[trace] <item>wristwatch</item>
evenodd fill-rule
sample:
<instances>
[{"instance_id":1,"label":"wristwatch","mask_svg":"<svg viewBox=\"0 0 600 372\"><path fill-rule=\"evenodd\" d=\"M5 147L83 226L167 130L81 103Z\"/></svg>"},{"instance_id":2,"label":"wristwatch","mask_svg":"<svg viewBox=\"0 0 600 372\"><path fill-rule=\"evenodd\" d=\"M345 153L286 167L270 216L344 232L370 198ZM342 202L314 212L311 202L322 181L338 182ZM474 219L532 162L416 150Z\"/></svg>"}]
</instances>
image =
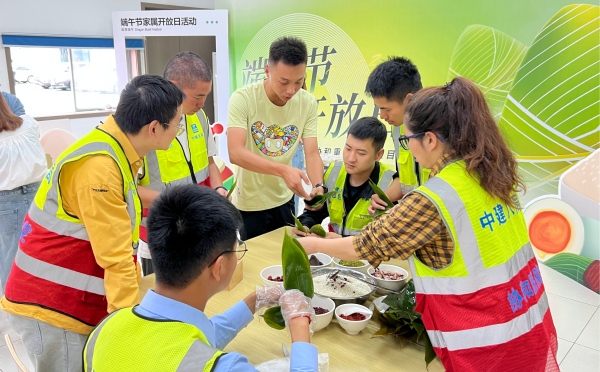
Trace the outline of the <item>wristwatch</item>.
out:
<instances>
[{"instance_id":1,"label":"wristwatch","mask_svg":"<svg viewBox=\"0 0 600 372\"><path fill-rule=\"evenodd\" d=\"M228 190L223 186L218 186L214 188L215 191L216 189L216 191L220 189L224 189L227 193L229 190Z\"/></svg>"},{"instance_id":2,"label":"wristwatch","mask_svg":"<svg viewBox=\"0 0 600 372\"><path fill-rule=\"evenodd\" d=\"M327 193L328 191L328 189L326 185L322 183L319 183L315 185L314 188L322 187L324 189L324 193Z\"/></svg>"}]
</instances>

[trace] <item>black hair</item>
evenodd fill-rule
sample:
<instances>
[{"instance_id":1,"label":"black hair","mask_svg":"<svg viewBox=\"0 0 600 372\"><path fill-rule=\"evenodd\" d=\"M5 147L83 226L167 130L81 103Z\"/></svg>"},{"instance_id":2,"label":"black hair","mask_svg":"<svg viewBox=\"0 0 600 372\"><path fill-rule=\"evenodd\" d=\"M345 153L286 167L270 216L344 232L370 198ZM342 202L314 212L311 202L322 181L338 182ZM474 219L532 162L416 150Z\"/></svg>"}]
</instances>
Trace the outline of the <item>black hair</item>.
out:
<instances>
[{"instance_id":1,"label":"black hair","mask_svg":"<svg viewBox=\"0 0 600 372\"><path fill-rule=\"evenodd\" d=\"M114 116L115 120L122 131L129 134L136 135L146 125L157 119L165 129L169 126L165 124L173 120L177 113L177 109L183 103L183 93L175 84L160 76L154 75L142 75L134 78L128 83L122 92Z\"/></svg>"},{"instance_id":2,"label":"black hair","mask_svg":"<svg viewBox=\"0 0 600 372\"><path fill-rule=\"evenodd\" d=\"M518 164L513 154L508 147L492 115L483 93L472 81L462 77L457 77L444 86L426 88L413 95L406 106L405 124L412 133L432 132L444 139L445 143L465 162L467 171L480 179L480 184L487 193L500 199L511 207L519 207L513 198L514 191L525 190L525 186L518 173Z\"/></svg>"},{"instance_id":3,"label":"black hair","mask_svg":"<svg viewBox=\"0 0 600 372\"><path fill-rule=\"evenodd\" d=\"M384 97L389 101L395 101L402 104L407 94L416 92L422 88L421 78L417 68L409 59L402 57L398 57L392 56L386 61L378 65L371 73L368 79L365 91L366 94L372 97Z\"/></svg>"},{"instance_id":4,"label":"black hair","mask_svg":"<svg viewBox=\"0 0 600 372\"><path fill-rule=\"evenodd\" d=\"M281 61L288 65L295 66L307 63L308 57L306 44L300 39L293 37L281 37L272 43L270 47L268 61L272 67Z\"/></svg>"},{"instance_id":5,"label":"black hair","mask_svg":"<svg viewBox=\"0 0 600 372\"><path fill-rule=\"evenodd\" d=\"M242 225L242 219L238 210L225 198L212 189L191 184L174 186L163 191L153 203L150 209L147 221L148 237L148 243L157 282L175 288L181 289L186 287L201 274L219 254L233 249L238 237L238 231Z\"/></svg>"},{"instance_id":6,"label":"black hair","mask_svg":"<svg viewBox=\"0 0 600 372\"><path fill-rule=\"evenodd\" d=\"M376 153L382 149L385 143L387 136L387 130L384 124L376 118L372 117L362 117L351 124L348 131L348 135L351 135L356 138L361 140L372 139L374 148Z\"/></svg>"},{"instance_id":7,"label":"black hair","mask_svg":"<svg viewBox=\"0 0 600 372\"><path fill-rule=\"evenodd\" d=\"M204 60L198 54L187 51L178 53L167 62L163 75L165 78L176 83L181 88L193 88L198 81L207 82L212 81L212 72Z\"/></svg>"}]
</instances>

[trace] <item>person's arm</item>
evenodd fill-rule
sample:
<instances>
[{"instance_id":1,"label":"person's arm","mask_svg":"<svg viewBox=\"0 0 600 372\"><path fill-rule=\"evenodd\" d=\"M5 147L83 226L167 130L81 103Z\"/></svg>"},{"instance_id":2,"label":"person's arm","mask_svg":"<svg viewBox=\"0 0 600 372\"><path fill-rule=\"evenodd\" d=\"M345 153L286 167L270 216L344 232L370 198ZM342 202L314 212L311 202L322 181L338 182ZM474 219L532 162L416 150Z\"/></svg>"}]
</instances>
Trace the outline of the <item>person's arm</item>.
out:
<instances>
[{"instance_id":1,"label":"person's arm","mask_svg":"<svg viewBox=\"0 0 600 372\"><path fill-rule=\"evenodd\" d=\"M290 361L290 371L318 371L318 355L317 350L314 346L310 344L310 338L316 321L316 317L310 299L297 289L289 290L282 294L279 300L282 316L289 330L292 341L292 349Z\"/></svg>"},{"instance_id":2,"label":"person's arm","mask_svg":"<svg viewBox=\"0 0 600 372\"><path fill-rule=\"evenodd\" d=\"M212 156L209 156L208 159L209 164L208 167L210 184L211 188L215 189L219 194L226 197L229 192L223 188L223 183L221 173L218 168Z\"/></svg>"},{"instance_id":3,"label":"person's arm","mask_svg":"<svg viewBox=\"0 0 600 372\"><path fill-rule=\"evenodd\" d=\"M216 164L213 157L217 155L217 151L215 141L209 121L204 110L201 110L196 114L199 118L202 114L205 120L201 120L203 132L204 132L206 144L208 160L208 170L209 176L208 176L211 188L215 189L220 195L227 196L228 191L222 188L223 184L221 173Z\"/></svg>"},{"instance_id":4,"label":"person's arm","mask_svg":"<svg viewBox=\"0 0 600 372\"><path fill-rule=\"evenodd\" d=\"M147 209L150 208L154 200L158 197L160 193L158 191L142 186L138 186L138 195L139 195L142 202L143 207Z\"/></svg>"},{"instance_id":5,"label":"person's arm","mask_svg":"<svg viewBox=\"0 0 600 372\"><path fill-rule=\"evenodd\" d=\"M404 198L386 214L379 217L362 229L360 235L339 239L333 239L303 238L298 240L309 254L316 252L322 252L341 259L367 259L375 268L382 261L387 261L391 258L406 259L425 244L435 239L444 230L445 226L439 213L431 201L419 193L411 193Z\"/></svg>"},{"instance_id":6,"label":"person's arm","mask_svg":"<svg viewBox=\"0 0 600 372\"><path fill-rule=\"evenodd\" d=\"M323 183L323 174L324 168L322 160L320 155L318 151L318 145L317 138L315 137L313 138L304 138L305 161L307 173L312 185ZM324 190L320 187L315 194L323 194Z\"/></svg>"},{"instance_id":7,"label":"person's arm","mask_svg":"<svg viewBox=\"0 0 600 372\"><path fill-rule=\"evenodd\" d=\"M252 321L253 315L258 308L277 306L280 295L286 291L282 285L259 287L257 290L251 293L232 307L223 313L216 315L211 318L215 331L216 339L216 343L215 347L222 349L244 328Z\"/></svg>"},{"instance_id":8,"label":"person's arm","mask_svg":"<svg viewBox=\"0 0 600 372\"><path fill-rule=\"evenodd\" d=\"M323 239L316 237L306 237L298 240L305 250L307 254L319 253L324 253L336 258L348 260L358 260L359 258L353 246L353 237L348 237L336 239Z\"/></svg>"},{"instance_id":9,"label":"person's arm","mask_svg":"<svg viewBox=\"0 0 600 372\"><path fill-rule=\"evenodd\" d=\"M60 180L63 190L63 204L67 212L78 217L85 226L97 264L104 269L104 284L109 313L121 308L132 306L138 303L138 274L133 258L131 222L126 203L123 197L123 185L122 176L118 167L110 157L98 155L86 157L80 161L63 166L61 173Z\"/></svg>"},{"instance_id":10,"label":"person's arm","mask_svg":"<svg viewBox=\"0 0 600 372\"><path fill-rule=\"evenodd\" d=\"M302 180L308 185L310 182L308 176L301 170L286 165L273 162L253 153L246 148L247 136L247 105L243 97L239 94L235 94L230 98L228 116L227 142L230 161L234 164L248 170L259 173L277 176L283 179L290 190L300 197L305 198L310 198L302 186Z\"/></svg>"},{"instance_id":11,"label":"person's arm","mask_svg":"<svg viewBox=\"0 0 600 372\"><path fill-rule=\"evenodd\" d=\"M215 315L210 318L215 330L215 343L214 347L221 349L225 348L237 335L245 327L252 321L254 312L250 309L244 299L238 302L226 311L220 314Z\"/></svg>"}]
</instances>

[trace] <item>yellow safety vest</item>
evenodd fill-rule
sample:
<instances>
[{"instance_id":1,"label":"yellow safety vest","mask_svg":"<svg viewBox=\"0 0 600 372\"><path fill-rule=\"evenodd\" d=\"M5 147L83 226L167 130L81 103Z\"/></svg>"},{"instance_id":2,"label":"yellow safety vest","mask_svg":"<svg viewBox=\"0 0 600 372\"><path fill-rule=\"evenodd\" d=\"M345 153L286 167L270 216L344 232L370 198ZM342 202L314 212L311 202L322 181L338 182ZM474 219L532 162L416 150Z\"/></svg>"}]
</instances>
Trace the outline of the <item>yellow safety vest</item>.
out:
<instances>
[{"instance_id":1,"label":"yellow safety vest","mask_svg":"<svg viewBox=\"0 0 600 372\"><path fill-rule=\"evenodd\" d=\"M194 183L199 183L205 180L209 174L208 169L207 140L202 126L209 128L207 117L201 109L198 114L186 115L186 130L190 159L187 158L182 145L176 137L167 150L158 150L149 152L145 158L144 175L140 180L140 185L160 192L165 189L167 184L176 185ZM200 113L201 120L198 115Z\"/></svg>"},{"instance_id":2,"label":"yellow safety vest","mask_svg":"<svg viewBox=\"0 0 600 372\"><path fill-rule=\"evenodd\" d=\"M415 189L426 182L429 178L431 170L419 166L419 171L420 181L417 176L415 160L412 154L409 150L406 150L399 145L398 137L404 134L404 125L393 128L392 133L393 141L395 149L400 183L401 183L402 193L405 194Z\"/></svg>"},{"instance_id":3,"label":"yellow safety vest","mask_svg":"<svg viewBox=\"0 0 600 372\"><path fill-rule=\"evenodd\" d=\"M358 235L364 226L373 221L373 218L369 216L368 209L370 205L370 199L360 199L352 209L347 213L344 205L343 196L343 191L347 173L343 162L337 161L330 165L324 176L324 181L329 191L338 191L337 195L329 199L327 203L327 207L329 212L330 222L335 232L343 236ZM384 192L389 186L393 180L394 171L384 164L379 162L379 176L377 184Z\"/></svg>"},{"instance_id":4,"label":"yellow safety vest","mask_svg":"<svg viewBox=\"0 0 600 372\"><path fill-rule=\"evenodd\" d=\"M177 321L165 320L152 320L136 314L135 307L116 311L107 317L93 329L87 340L83 353L84 372L159 371L167 372L186 371L211 371L216 362L223 352L211 346L203 333L193 325Z\"/></svg>"},{"instance_id":5,"label":"yellow safety vest","mask_svg":"<svg viewBox=\"0 0 600 372\"><path fill-rule=\"evenodd\" d=\"M137 176L132 173L130 164L118 141L108 133L97 127L72 145L60 155L41 183L29 213L33 220L43 225L52 224L52 231L65 236L70 236L89 241L85 227L79 219L66 213L63 207L58 180L62 166L68 163L79 160L84 157L92 155L106 155L111 157L119 167L123 180L123 193L127 206L128 213L131 219L131 224L133 248L136 249L139 241L139 228L142 212L141 201L137 193ZM62 222L51 221L55 218Z\"/></svg>"},{"instance_id":6,"label":"yellow safety vest","mask_svg":"<svg viewBox=\"0 0 600 372\"><path fill-rule=\"evenodd\" d=\"M447 369L456 370L484 370L486 363L490 363L488 353L495 355L510 355L515 352L515 341L519 344L518 348L525 348L532 343L549 343L553 327L538 265L531 247L522 210L509 207L500 200L489 195L481 186L478 178L467 172L464 161L456 161L443 168L441 172L414 191L425 196L434 204L450 234L454 245L452 261L446 268L434 269L424 264L414 255L408 259L413 274L417 301L416 311L420 312L433 347ZM547 354L539 356L545 361ZM537 325L549 331L541 330Z\"/></svg>"}]
</instances>

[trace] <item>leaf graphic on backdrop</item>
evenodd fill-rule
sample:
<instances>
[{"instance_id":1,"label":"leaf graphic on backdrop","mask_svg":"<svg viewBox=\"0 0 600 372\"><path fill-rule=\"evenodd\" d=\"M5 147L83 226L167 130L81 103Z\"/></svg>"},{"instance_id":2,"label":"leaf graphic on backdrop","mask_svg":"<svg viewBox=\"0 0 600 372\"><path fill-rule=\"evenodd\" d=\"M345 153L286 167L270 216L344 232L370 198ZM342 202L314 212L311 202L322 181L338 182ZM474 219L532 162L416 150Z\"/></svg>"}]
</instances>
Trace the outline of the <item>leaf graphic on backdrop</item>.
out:
<instances>
[{"instance_id":1,"label":"leaf graphic on backdrop","mask_svg":"<svg viewBox=\"0 0 600 372\"><path fill-rule=\"evenodd\" d=\"M494 116L498 117L501 112L514 78L527 50L525 45L506 34L487 26L479 25L471 25L463 31L456 44L451 59L448 76L448 82L458 76L463 76L475 82L485 95Z\"/></svg>"},{"instance_id":2,"label":"leaf graphic on backdrop","mask_svg":"<svg viewBox=\"0 0 600 372\"><path fill-rule=\"evenodd\" d=\"M526 201L540 195L557 193L558 178L564 171L599 147L600 89L600 62L598 57L600 50L600 7L591 5L571 5L563 8L550 19L534 40L518 72L506 101L499 124L518 160L521 173L528 186Z\"/></svg>"}]
</instances>

